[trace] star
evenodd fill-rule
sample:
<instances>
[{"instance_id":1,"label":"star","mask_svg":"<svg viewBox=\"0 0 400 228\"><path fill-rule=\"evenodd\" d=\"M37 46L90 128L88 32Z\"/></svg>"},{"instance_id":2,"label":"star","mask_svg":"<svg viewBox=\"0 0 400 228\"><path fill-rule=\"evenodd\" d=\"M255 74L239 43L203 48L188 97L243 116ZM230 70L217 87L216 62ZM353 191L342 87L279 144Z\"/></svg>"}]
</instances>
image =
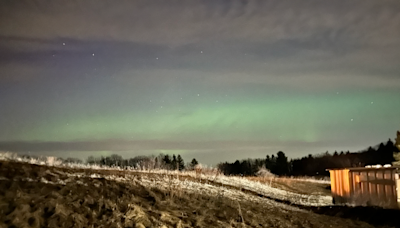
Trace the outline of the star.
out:
<instances>
[{"instance_id":1,"label":"star","mask_svg":"<svg viewBox=\"0 0 400 228\"><path fill-rule=\"evenodd\" d=\"M96 55L94 54L93 52L92 56Z\"/></svg>"},{"instance_id":2,"label":"star","mask_svg":"<svg viewBox=\"0 0 400 228\"><path fill-rule=\"evenodd\" d=\"M67 44L63 43L63 47L64 46Z\"/></svg>"},{"instance_id":3,"label":"star","mask_svg":"<svg viewBox=\"0 0 400 228\"><path fill-rule=\"evenodd\" d=\"M197 96L200 96L200 94L197 94Z\"/></svg>"},{"instance_id":4,"label":"star","mask_svg":"<svg viewBox=\"0 0 400 228\"><path fill-rule=\"evenodd\" d=\"M203 53L203 51L202 51L199 53Z\"/></svg>"},{"instance_id":5,"label":"star","mask_svg":"<svg viewBox=\"0 0 400 228\"><path fill-rule=\"evenodd\" d=\"M353 121L353 119L350 120Z\"/></svg>"}]
</instances>

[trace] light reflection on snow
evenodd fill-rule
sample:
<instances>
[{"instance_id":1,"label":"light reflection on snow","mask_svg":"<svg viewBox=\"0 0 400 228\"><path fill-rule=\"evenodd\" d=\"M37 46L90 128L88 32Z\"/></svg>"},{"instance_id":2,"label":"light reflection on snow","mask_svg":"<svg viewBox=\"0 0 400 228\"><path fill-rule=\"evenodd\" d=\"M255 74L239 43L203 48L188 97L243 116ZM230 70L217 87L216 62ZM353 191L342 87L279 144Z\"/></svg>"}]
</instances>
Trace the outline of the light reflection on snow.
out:
<instances>
[{"instance_id":1,"label":"light reflection on snow","mask_svg":"<svg viewBox=\"0 0 400 228\"><path fill-rule=\"evenodd\" d=\"M119 167L103 167L98 165L94 165L70 163L63 163L55 157L43 157L38 159L21 157L13 153L5 152L0 152L0 160L9 160L21 162L26 162L32 164L72 168L79 172L65 173L67 176L79 178L85 177L94 178L101 178L128 183L132 183L136 181L140 184L149 187L167 189L172 189L194 193L197 192L218 196L222 195L234 199L248 200L258 202L263 201L267 204L279 205L283 207L290 207L266 198L259 197L251 194L247 194L241 191L242 189L274 199L287 201L297 205L314 206L323 206L332 205L332 197L324 195L308 195L295 193L272 187L268 184L250 180L243 177L231 176L226 176L217 172L215 169L205 173L200 173L193 171L175 171L156 169L139 169L129 168L123 169ZM79 169L124 171L122 176L110 175L95 173L88 175L78 171ZM42 178L41 182L52 184L61 184L65 185L67 181L75 180L73 178L56 182L52 182ZM137 176L137 173L148 174L153 175L143 175ZM304 180L313 182L312 178ZM324 183L327 181L319 181ZM313 181L318 182L318 180Z\"/></svg>"}]
</instances>

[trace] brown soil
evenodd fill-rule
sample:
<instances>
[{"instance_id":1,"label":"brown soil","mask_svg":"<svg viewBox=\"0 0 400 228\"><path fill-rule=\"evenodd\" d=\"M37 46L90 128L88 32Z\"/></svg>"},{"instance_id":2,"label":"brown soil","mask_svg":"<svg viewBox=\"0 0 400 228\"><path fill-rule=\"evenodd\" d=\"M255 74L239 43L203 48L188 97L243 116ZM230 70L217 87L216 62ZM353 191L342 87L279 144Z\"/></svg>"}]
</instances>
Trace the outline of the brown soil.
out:
<instances>
[{"instance_id":1,"label":"brown soil","mask_svg":"<svg viewBox=\"0 0 400 228\"><path fill-rule=\"evenodd\" d=\"M128 183L119 182L102 178L90 178L88 174L95 173L119 175L144 175L139 173L133 174L125 171L89 170L83 170L33 165L24 163L0 161L0 227L376 227L380 221L369 221L370 224L357 220L352 216L346 215L349 211L353 214L361 213L372 213L362 209L341 207L327 208L311 208L304 207L302 211L296 210L291 210L289 206L281 207L262 204L224 197L197 193L174 194L168 189L144 187L139 180ZM65 173L85 174L80 177L71 177ZM383 223L381 227L385 225L397 226L397 224ZM370 209L375 211L389 211Z\"/></svg>"}]
</instances>

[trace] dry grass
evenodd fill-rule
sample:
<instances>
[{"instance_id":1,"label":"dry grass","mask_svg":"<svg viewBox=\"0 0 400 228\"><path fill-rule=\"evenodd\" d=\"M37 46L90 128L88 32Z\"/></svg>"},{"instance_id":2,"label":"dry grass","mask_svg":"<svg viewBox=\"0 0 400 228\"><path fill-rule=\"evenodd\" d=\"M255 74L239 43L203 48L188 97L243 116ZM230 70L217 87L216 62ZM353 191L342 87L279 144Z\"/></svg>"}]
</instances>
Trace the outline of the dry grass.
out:
<instances>
[{"instance_id":1,"label":"dry grass","mask_svg":"<svg viewBox=\"0 0 400 228\"><path fill-rule=\"evenodd\" d=\"M203 174L198 178L179 175L175 173L158 174L154 173L136 173L119 170L95 170L42 166L24 163L0 161L0 227L167 227L306 227L374 227L364 222L321 215L282 204L237 190L206 183ZM212 178L216 180L220 177L214 173Z\"/></svg>"},{"instance_id":2,"label":"dry grass","mask_svg":"<svg viewBox=\"0 0 400 228\"><path fill-rule=\"evenodd\" d=\"M282 177L245 177L249 180L266 184L272 187L290 192L301 194L323 195L330 196L331 194L329 189L330 183L326 181L314 181L311 179L294 178Z\"/></svg>"}]
</instances>

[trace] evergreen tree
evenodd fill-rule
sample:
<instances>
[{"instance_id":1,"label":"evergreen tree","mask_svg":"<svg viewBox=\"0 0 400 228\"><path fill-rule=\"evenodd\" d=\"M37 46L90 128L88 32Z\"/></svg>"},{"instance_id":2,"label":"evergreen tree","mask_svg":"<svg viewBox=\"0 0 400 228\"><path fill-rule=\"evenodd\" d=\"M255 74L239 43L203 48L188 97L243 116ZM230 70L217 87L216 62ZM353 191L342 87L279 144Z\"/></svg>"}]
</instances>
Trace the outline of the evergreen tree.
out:
<instances>
[{"instance_id":1,"label":"evergreen tree","mask_svg":"<svg viewBox=\"0 0 400 228\"><path fill-rule=\"evenodd\" d=\"M239 161L240 160L236 160L232 167L231 174L236 174L234 175L240 174L242 173L240 167L241 169L241 165Z\"/></svg>"},{"instance_id":2,"label":"evergreen tree","mask_svg":"<svg viewBox=\"0 0 400 228\"><path fill-rule=\"evenodd\" d=\"M270 156L268 155L267 154L265 161L265 167L267 170L271 170L272 165Z\"/></svg>"},{"instance_id":3,"label":"evergreen tree","mask_svg":"<svg viewBox=\"0 0 400 228\"><path fill-rule=\"evenodd\" d=\"M193 158L190 164L190 166L193 170L195 167L198 163L198 161L194 158Z\"/></svg>"},{"instance_id":4,"label":"evergreen tree","mask_svg":"<svg viewBox=\"0 0 400 228\"><path fill-rule=\"evenodd\" d=\"M171 160L169 155L165 155L163 159L163 161L165 164L165 165L169 166L171 164Z\"/></svg>"},{"instance_id":5,"label":"evergreen tree","mask_svg":"<svg viewBox=\"0 0 400 228\"><path fill-rule=\"evenodd\" d=\"M395 147L393 142L389 139L384 147L383 147L381 151L378 151L379 153L380 158L379 156L380 161L379 161L381 165L390 164L394 161L395 161L393 154L395 151L396 153L396 147Z\"/></svg>"},{"instance_id":6,"label":"evergreen tree","mask_svg":"<svg viewBox=\"0 0 400 228\"><path fill-rule=\"evenodd\" d=\"M172 170L174 170L178 169L177 163L177 159L174 153L173 156L171 163Z\"/></svg>"},{"instance_id":7,"label":"evergreen tree","mask_svg":"<svg viewBox=\"0 0 400 228\"><path fill-rule=\"evenodd\" d=\"M185 168L184 161L180 155L178 153L177 160L177 164L179 171L183 170Z\"/></svg>"},{"instance_id":8,"label":"evergreen tree","mask_svg":"<svg viewBox=\"0 0 400 228\"><path fill-rule=\"evenodd\" d=\"M281 175L287 175L289 170L289 165L288 160L284 153L285 152L279 151L277 154L276 162L276 166L275 170L276 174Z\"/></svg>"}]
</instances>

